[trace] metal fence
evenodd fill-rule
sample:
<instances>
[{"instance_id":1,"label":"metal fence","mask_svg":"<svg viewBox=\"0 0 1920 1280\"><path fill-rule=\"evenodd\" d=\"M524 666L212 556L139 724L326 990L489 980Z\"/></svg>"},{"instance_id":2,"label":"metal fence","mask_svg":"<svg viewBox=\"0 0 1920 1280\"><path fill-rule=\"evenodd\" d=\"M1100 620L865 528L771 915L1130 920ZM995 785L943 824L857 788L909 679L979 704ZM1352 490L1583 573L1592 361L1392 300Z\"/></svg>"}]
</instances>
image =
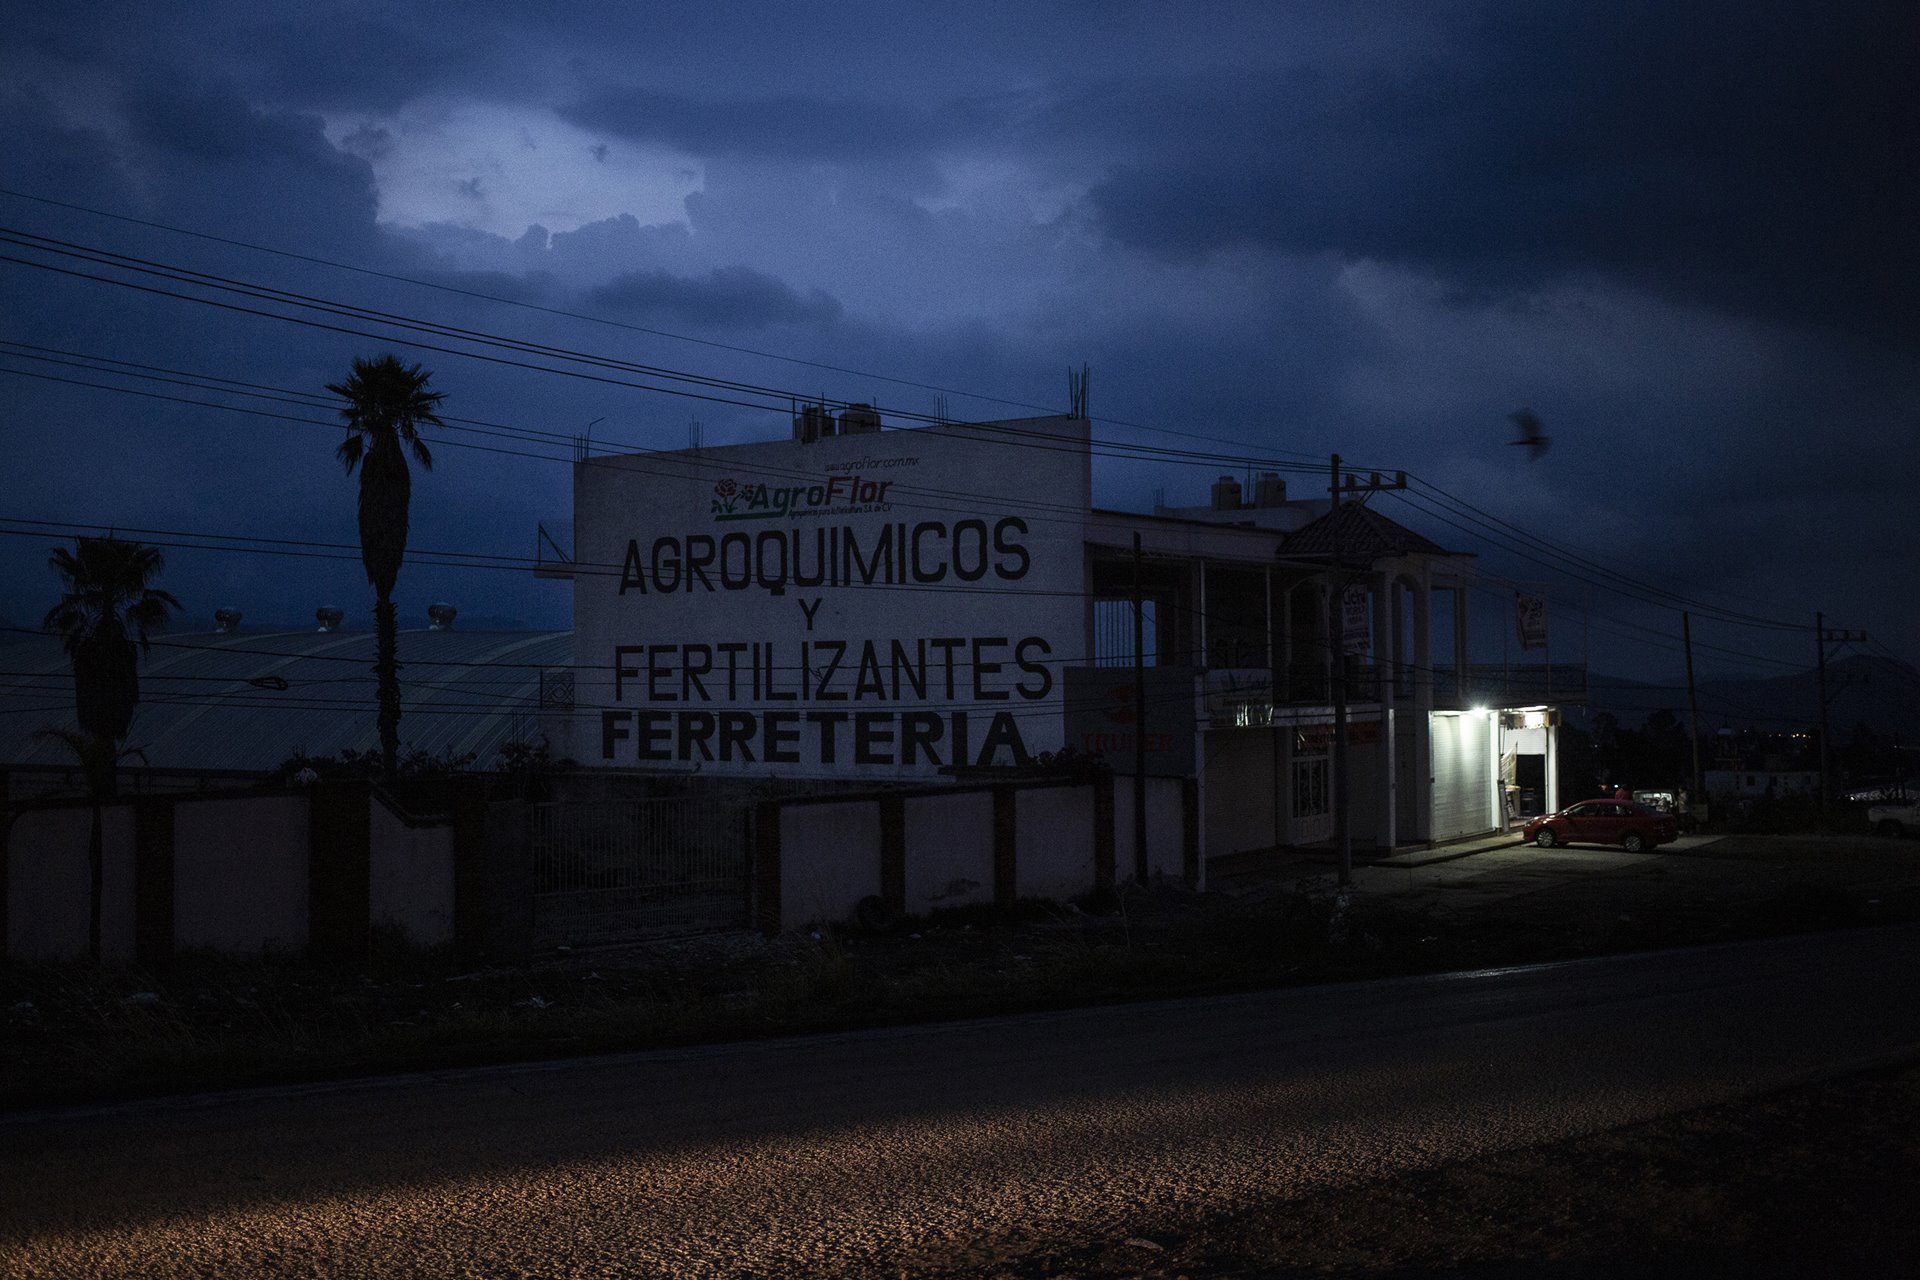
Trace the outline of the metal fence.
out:
<instances>
[{"instance_id":1,"label":"metal fence","mask_svg":"<svg viewBox=\"0 0 1920 1280\"><path fill-rule=\"evenodd\" d=\"M752 805L735 798L686 797L560 801L529 805L530 847L534 870L534 940L536 946L593 945L744 927L751 922Z\"/></svg>"}]
</instances>

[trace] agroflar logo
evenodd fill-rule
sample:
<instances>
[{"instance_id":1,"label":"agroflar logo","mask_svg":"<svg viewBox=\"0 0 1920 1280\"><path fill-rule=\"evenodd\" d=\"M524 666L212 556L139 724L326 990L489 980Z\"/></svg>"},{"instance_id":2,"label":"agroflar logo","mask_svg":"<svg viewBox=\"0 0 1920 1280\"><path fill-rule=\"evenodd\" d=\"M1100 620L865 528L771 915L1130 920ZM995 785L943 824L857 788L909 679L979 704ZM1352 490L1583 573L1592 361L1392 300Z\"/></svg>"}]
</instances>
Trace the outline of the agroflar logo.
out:
<instances>
[{"instance_id":1,"label":"agroflar logo","mask_svg":"<svg viewBox=\"0 0 1920 1280\"><path fill-rule=\"evenodd\" d=\"M773 518L838 510L885 510L892 480L870 480L858 474L845 474L810 483L779 485L725 477L715 483L709 511L720 521Z\"/></svg>"}]
</instances>

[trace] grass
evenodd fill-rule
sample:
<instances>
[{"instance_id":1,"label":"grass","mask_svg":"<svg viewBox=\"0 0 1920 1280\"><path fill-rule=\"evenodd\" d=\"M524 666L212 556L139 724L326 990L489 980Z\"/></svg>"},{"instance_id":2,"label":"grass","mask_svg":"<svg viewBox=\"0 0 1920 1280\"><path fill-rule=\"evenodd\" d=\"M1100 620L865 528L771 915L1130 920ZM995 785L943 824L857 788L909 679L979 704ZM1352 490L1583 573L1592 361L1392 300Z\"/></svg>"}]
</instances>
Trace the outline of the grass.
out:
<instances>
[{"instance_id":1,"label":"grass","mask_svg":"<svg viewBox=\"0 0 1920 1280\"><path fill-rule=\"evenodd\" d=\"M950 911L881 931L832 930L774 940L742 935L546 957L529 965L475 967L450 953L419 954L380 939L362 967L331 967L283 956L247 960L184 954L163 974L126 966L12 965L0 970L0 1007L6 1021L0 1052L0 1106L16 1107L758 1037L1302 983L1494 966L1920 917L1915 895L1887 902L1829 879L1670 883L1657 862L1639 880L1585 883L1528 894L1522 907L1498 903L1454 911L1361 897L1340 913L1328 882L1308 880L1252 903L1225 895L1130 889L1103 916L1050 902Z\"/></svg>"}]
</instances>

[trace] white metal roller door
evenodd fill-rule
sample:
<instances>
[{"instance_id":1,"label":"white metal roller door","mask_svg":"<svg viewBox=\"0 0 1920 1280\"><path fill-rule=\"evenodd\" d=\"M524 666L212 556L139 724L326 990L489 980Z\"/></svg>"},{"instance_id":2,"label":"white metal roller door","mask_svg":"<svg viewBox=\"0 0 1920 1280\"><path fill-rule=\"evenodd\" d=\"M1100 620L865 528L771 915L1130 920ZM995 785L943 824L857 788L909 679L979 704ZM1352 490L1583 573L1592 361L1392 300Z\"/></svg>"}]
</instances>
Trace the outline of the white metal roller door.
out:
<instances>
[{"instance_id":1,"label":"white metal roller door","mask_svg":"<svg viewBox=\"0 0 1920 1280\"><path fill-rule=\"evenodd\" d=\"M1492 764L1489 717L1483 714L1431 717L1433 777L1433 840L1445 840L1486 831L1496 824L1491 816Z\"/></svg>"}]
</instances>

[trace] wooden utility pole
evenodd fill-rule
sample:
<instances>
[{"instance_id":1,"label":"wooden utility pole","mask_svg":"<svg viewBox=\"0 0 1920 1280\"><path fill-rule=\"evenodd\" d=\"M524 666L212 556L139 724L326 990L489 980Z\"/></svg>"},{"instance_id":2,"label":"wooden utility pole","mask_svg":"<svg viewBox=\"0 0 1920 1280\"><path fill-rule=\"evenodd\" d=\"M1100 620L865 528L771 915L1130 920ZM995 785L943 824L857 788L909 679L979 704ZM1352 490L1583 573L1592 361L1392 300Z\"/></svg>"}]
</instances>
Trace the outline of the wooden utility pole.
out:
<instances>
[{"instance_id":1,"label":"wooden utility pole","mask_svg":"<svg viewBox=\"0 0 1920 1280\"><path fill-rule=\"evenodd\" d=\"M1816 627L1818 688L1820 719L1819 759L1820 763L1820 792L1818 800L1819 825L1824 828L1827 822L1829 779L1829 746L1828 696L1826 673L1826 632L1823 613L1816 612Z\"/></svg>"},{"instance_id":2,"label":"wooden utility pole","mask_svg":"<svg viewBox=\"0 0 1920 1280\"><path fill-rule=\"evenodd\" d=\"M1685 651L1692 761L1691 782L1692 790L1690 808L1705 803L1693 657L1690 634L1690 615L1683 610L1683 642Z\"/></svg>"},{"instance_id":3,"label":"wooden utility pole","mask_svg":"<svg viewBox=\"0 0 1920 1280\"><path fill-rule=\"evenodd\" d=\"M1830 733L1829 704L1831 695L1828 688L1826 669L1826 654L1828 644L1864 643L1867 639L1866 632L1846 630L1830 631L1824 626L1824 614L1816 612L1817 663L1820 707L1819 744L1820 774L1819 817L1822 828L1826 825L1828 813L1828 794L1831 788L1829 742Z\"/></svg>"},{"instance_id":4,"label":"wooden utility pole","mask_svg":"<svg viewBox=\"0 0 1920 1280\"><path fill-rule=\"evenodd\" d=\"M1341 499L1341 462L1338 454L1331 455L1330 528L1334 539L1329 587L1329 608L1330 676L1334 701L1332 757L1335 843L1338 857L1338 885L1344 889L1351 885L1352 871L1348 773L1348 692L1344 626L1345 580L1339 514Z\"/></svg>"},{"instance_id":5,"label":"wooden utility pole","mask_svg":"<svg viewBox=\"0 0 1920 1280\"><path fill-rule=\"evenodd\" d=\"M1338 850L1338 883L1343 889L1351 884L1352 850L1348 777L1349 660L1344 639L1346 579L1343 538L1339 516L1343 492L1354 495L1406 489L1406 472L1397 472L1392 480L1385 480L1375 471L1365 483L1343 473L1339 454L1331 455L1330 520L1333 541L1330 573L1329 634L1334 702L1333 793L1335 816L1335 840ZM1376 690L1380 698L1380 751L1393 752L1394 738L1388 731L1389 682L1376 680ZM1390 830L1385 835L1385 843L1390 846L1394 837Z\"/></svg>"},{"instance_id":6,"label":"wooden utility pole","mask_svg":"<svg viewBox=\"0 0 1920 1280\"><path fill-rule=\"evenodd\" d=\"M1144 885L1148 878L1146 792L1146 757L1147 701L1145 687L1142 548L1140 533L1136 531L1132 538L1133 566L1133 630L1135 735L1133 801L1134 866L1136 882Z\"/></svg>"}]
</instances>

